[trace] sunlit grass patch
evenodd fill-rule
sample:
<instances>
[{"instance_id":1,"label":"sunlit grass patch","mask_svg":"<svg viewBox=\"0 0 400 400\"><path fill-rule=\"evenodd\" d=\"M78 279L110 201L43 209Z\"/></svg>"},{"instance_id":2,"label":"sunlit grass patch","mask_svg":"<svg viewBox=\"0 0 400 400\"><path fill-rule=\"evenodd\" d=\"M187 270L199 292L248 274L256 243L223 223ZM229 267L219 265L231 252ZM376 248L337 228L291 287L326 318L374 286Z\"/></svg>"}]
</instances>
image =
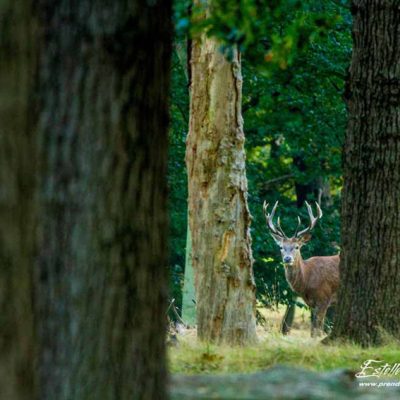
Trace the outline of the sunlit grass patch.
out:
<instances>
[{"instance_id":1,"label":"sunlit grass patch","mask_svg":"<svg viewBox=\"0 0 400 400\"><path fill-rule=\"evenodd\" d=\"M391 364L400 363L400 345L394 341L389 341L383 346L368 349L352 344L335 344L325 345L321 343L321 339L310 339L308 329L298 329L293 331L293 335L283 336L276 330L267 330L259 328L259 343L253 346L241 348L239 347L217 346L198 342L194 331L187 332L178 338L180 344L169 349L170 371L174 373L194 374L199 373L211 374L216 373L251 372L262 370L278 364L290 365L318 371L323 371L338 368L344 368L356 371L360 370L360 366L368 359L381 360Z\"/></svg>"},{"instance_id":2,"label":"sunlit grass patch","mask_svg":"<svg viewBox=\"0 0 400 400\"><path fill-rule=\"evenodd\" d=\"M282 337L272 334L257 345L251 347L235 348L224 346L217 346L199 343L193 337L189 340L181 340L179 346L169 349L170 368L172 373L180 373L191 374L195 373L236 372L249 372L258 371L279 364L298 366L318 371L322 371L337 368L346 368L358 371L363 362L368 359L381 360L393 364L400 361L400 347L395 343L375 348L364 349L358 346L349 344L325 345L314 339L304 339L297 337Z\"/></svg>"}]
</instances>

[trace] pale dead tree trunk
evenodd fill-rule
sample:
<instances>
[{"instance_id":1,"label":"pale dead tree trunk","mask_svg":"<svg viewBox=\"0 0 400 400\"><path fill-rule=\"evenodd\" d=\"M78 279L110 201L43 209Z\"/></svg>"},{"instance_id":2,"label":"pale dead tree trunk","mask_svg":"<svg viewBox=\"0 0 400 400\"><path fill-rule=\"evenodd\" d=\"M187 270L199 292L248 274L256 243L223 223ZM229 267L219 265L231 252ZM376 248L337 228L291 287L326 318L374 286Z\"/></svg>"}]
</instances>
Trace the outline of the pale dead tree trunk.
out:
<instances>
[{"instance_id":1,"label":"pale dead tree trunk","mask_svg":"<svg viewBox=\"0 0 400 400\"><path fill-rule=\"evenodd\" d=\"M198 335L201 340L237 344L251 343L256 339L255 324L255 287L252 269L251 239L249 230L251 218L247 203L247 181L245 171L245 161L243 123L241 112L241 98L242 84L240 56L234 49L232 61L228 61L220 51L220 44L215 40L204 35L193 39L191 59L191 87L190 120L186 159L188 171L189 191L189 220L192 236L192 259L195 277Z\"/></svg>"}]
</instances>

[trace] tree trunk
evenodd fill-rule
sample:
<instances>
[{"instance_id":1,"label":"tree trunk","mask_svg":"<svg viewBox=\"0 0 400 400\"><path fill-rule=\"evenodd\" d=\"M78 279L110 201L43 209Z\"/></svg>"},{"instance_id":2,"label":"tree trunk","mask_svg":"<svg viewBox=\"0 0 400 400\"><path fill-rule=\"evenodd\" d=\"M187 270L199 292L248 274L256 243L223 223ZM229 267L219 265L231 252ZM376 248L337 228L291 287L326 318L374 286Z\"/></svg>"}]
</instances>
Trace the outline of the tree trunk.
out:
<instances>
[{"instance_id":1,"label":"tree trunk","mask_svg":"<svg viewBox=\"0 0 400 400\"><path fill-rule=\"evenodd\" d=\"M290 302L286 307L285 313L282 319L281 323L280 330L283 335L287 335L291 330L293 325L295 314L296 306L295 302L297 298L297 297L294 293L291 297Z\"/></svg>"},{"instance_id":2,"label":"tree trunk","mask_svg":"<svg viewBox=\"0 0 400 400\"><path fill-rule=\"evenodd\" d=\"M341 280L336 317L332 337L343 337L364 345L380 343L382 330L399 338L400 326L400 297L397 292L400 285L400 79L400 12L398 0L354 0L352 5L354 45L347 91L349 118L344 154L344 186L342 198L342 246L340 272Z\"/></svg>"},{"instance_id":3,"label":"tree trunk","mask_svg":"<svg viewBox=\"0 0 400 400\"><path fill-rule=\"evenodd\" d=\"M182 318L185 323L192 327L196 326L196 301L194 279L194 274L192 262L192 250L191 235L189 225L187 231L186 249L185 260L184 283L182 293Z\"/></svg>"},{"instance_id":4,"label":"tree trunk","mask_svg":"<svg viewBox=\"0 0 400 400\"><path fill-rule=\"evenodd\" d=\"M38 5L39 26L41 31L38 82L38 96L40 115L38 130L42 179L38 182L39 232L38 263L35 276L40 396L40 400L87 399L165 399L165 324L167 279L166 258L166 167L168 110L167 106L171 44L171 1L84 0L78 3L64 0L41 0Z\"/></svg>"},{"instance_id":5,"label":"tree trunk","mask_svg":"<svg viewBox=\"0 0 400 400\"><path fill-rule=\"evenodd\" d=\"M184 281L182 292L182 320L191 327L196 326L196 305L195 298L194 273L192 263L192 247L191 234L189 224L189 215L187 221L187 230L186 243L185 258ZM191 72L190 68L191 46L191 38L188 37L183 45L178 43L175 45L179 61L185 74L188 90L190 87L190 76ZM190 1L187 10L187 17L191 19L191 3Z\"/></svg>"},{"instance_id":6,"label":"tree trunk","mask_svg":"<svg viewBox=\"0 0 400 400\"><path fill-rule=\"evenodd\" d=\"M232 61L228 61L219 50L219 42L204 35L199 38L194 38L192 44L192 72L190 112L190 122L186 156L189 186L189 219L192 236L192 259L195 276L198 336L202 340L235 344L243 344L255 341L255 286L252 269L251 239L249 230L251 218L247 203L247 182L245 172L244 134L241 112L241 97L242 83L240 57L237 51L233 51Z\"/></svg>"},{"instance_id":7,"label":"tree trunk","mask_svg":"<svg viewBox=\"0 0 400 400\"><path fill-rule=\"evenodd\" d=\"M0 11L0 29L1 33L0 48L0 228L0 398L10 400L35 400L33 313L32 302L32 266L34 243L33 229L35 218L33 195L34 191L35 149L32 133L30 129L32 110L29 103L29 95L33 84L32 73L35 61L33 56L34 32L32 28L30 1L10 1L1 2Z\"/></svg>"},{"instance_id":8,"label":"tree trunk","mask_svg":"<svg viewBox=\"0 0 400 400\"><path fill-rule=\"evenodd\" d=\"M319 195L320 190L322 190L323 179L314 179L306 183L295 181L296 203L298 209L301 209L304 205L305 201L309 200L310 197L314 197L315 200L317 200ZM294 157L293 162L294 165L300 172L305 173L307 170L307 166L304 157L306 157L302 154Z\"/></svg>"}]
</instances>

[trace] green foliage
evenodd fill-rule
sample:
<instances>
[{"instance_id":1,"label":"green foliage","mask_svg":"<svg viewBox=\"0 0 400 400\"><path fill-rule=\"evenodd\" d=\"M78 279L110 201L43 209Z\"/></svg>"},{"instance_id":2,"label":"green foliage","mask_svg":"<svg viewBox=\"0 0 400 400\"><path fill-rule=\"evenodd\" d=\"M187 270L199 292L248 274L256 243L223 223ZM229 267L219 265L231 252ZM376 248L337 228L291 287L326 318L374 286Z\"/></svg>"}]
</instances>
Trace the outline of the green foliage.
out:
<instances>
[{"instance_id":1,"label":"green foliage","mask_svg":"<svg viewBox=\"0 0 400 400\"><path fill-rule=\"evenodd\" d=\"M176 306L181 309L183 274L185 262L186 233L187 229L187 180L185 164L185 142L188 128L189 118L189 111L188 82L185 69L186 65L185 54L185 50L181 43L176 43L174 47L172 66L172 85L170 105L171 123L169 139L168 177L169 193L169 215L170 219L169 230L169 255L171 297L176 299Z\"/></svg>"},{"instance_id":2,"label":"green foliage","mask_svg":"<svg viewBox=\"0 0 400 400\"><path fill-rule=\"evenodd\" d=\"M247 164L247 173L249 184L249 204L253 219L251 231L258 300L268 306L293 301L291 292L286 282L278 248L266 231L262 208L264 199L271 204L280 200L278 212L281 216L283 228L289 235L294 232L297 215L301 215L304 224L308 220L305 206L298 210L297 203L303 195L308 201L317 200L319 188L323 188L322 205L324 216L314 231L312 241L303 249L303 256L335 254L338 250L340 230L339 222L340 192L342 184L341 153L346 121L346 110L342 96L347 67L351 52L351 19L349 11L340 0L306 1L302 2L289 0L263 1L250 0L230 1L213 1L212 11L208 18L199 19L199 10L193 10L192 25L187 14L188 1L176 1L176 17L177 36L173 64L172 79L170 153L169 168L171 233L170 250L170 265L173 272L173 296L178 298L184 262L186 230L186 204L187 188L184 162L185 138L188 127L188 91L185 70L185 47L184 34L190 30L195 36L201 30L218 37L223 44L221 49L229 54L229 48L236 42L243 52L243 114L245 125Z\"/></svg>"},{"instance_id":3,"label":"green foliage","mask_svg":"<svg viewBox=\"0 0 400 400\"><path fill-rule=\"evenodd\" d=\"M193 36L205 33L210 36L216 37L222 44L222 49L228 57L232 54L232 48L237 45L240 51L245 53L248 60L257 66L259 70L268 75L277 68L284 69L291 65L298 56L308 50L309 44L323 40L342 19L341 13L334 12L341 2L330 2L331 6L323 6L312 0L301 1L295 0L210 0L199 2L191 8L191 18L187 12L190 3L186 1L177 1L176 12L176 24L178 37L189 33Z\"/></svg>"},{"instance_id":4,"label":"green foliage","mask_svg":"<svg viewBox=\"0 0 400 400\"><path fill-rule=\"evenodd\" d=\"M253 216L252 233L255 262L254 266L259 298L271 305L270 293L276 294L279 302L291 302L291 293L285 281L283 268L277 265L280 256L277 247L266 231L264 218L262 214L262 203L265 198L270 203L280 200L279 211L284 229L290 236L294 231L298 214L305 223L308 217L305 208L298 209L296 203L298 192L302 189L307 192L307 200L317 200L318 186L323 185L327 196L322 196L323 217L313 234L313 240L303 248L303 256L336 254L340 240L339 212L341 181L341 149L345 130L346 112L342 97L347 66L351 55L350 20L347 9L340 7L335 8L329 1L323 1L317 7L328 13L339 14L338 22L325 38L309 45L307 52L297 57L288 69L276 70L269 78L257 72L258 68L243 57L244 88L243 99L243 114L245 126L247 157L247 173L249 181L249 204Z\"/></svg>"}]
</instances>

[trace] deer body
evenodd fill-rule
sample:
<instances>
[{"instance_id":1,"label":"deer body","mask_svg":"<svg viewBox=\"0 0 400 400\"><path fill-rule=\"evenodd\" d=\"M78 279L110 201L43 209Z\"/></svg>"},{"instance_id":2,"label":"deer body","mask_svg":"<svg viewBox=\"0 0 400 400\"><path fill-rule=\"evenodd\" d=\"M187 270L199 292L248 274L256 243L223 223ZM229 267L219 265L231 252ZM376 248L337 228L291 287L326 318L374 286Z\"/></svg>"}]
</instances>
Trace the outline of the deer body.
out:
<instances>
[{"instance_id":1,"label":"deer body","mask_svg":"<svg viewBox=\"0 0 400 400\"><path fill-rule=\"evenodd\" d=\"M315 307L319 302L328 301L330 305L336 302L336 293L339 283L339 256L314 257L304 260L300 258L292 265L285 266L285 275L288 282L293 290L302 297L308 306Z\"/></svg>"},{"instance_id":2,"label":"deer body","mask_svg":"<svg viewBox=\"0 0 400 400\"><path fill-rule=\"evenodd\" d=\"M312 310L312 321L311 336L318 336L322 331L323 324L327 309L336 302L336 295L339 284L339 256L314 257L304 260L300 257L291 265L285 266L285 275L287 280L293 291L297 293Z\"/></svg>"},{"instance_id":3,"label":"deer body","mask_svg":"<svg viewBox=\"0 0 400 400\"><path fill-rule=\"evenodd\" d=\"M322 212L317 203L318 215L317 219L313 216L311 208L308 203L306 203L310 218L310 226L302 231L298 232L301 223L300 219L295 235L291 238L287 237L280 226L279 217L277 227L274 225L272 220L276 209L277 203L276 203L271 214L266 213L267 205L264 204L264 210L267 220L267 224L273 237L279 246L281 250L283 262L285 266L285 275L287 280L293 291L303 298L304 302L312 309L312 319L311 336L316 336L322 333L323 324L327 309L336 302L336 295L339 285L339 255L318 257L312 257L304 261L299 250L312 237L309 233L315 225L318 219L322 217Z\"/></svg>"}]
</instances>

